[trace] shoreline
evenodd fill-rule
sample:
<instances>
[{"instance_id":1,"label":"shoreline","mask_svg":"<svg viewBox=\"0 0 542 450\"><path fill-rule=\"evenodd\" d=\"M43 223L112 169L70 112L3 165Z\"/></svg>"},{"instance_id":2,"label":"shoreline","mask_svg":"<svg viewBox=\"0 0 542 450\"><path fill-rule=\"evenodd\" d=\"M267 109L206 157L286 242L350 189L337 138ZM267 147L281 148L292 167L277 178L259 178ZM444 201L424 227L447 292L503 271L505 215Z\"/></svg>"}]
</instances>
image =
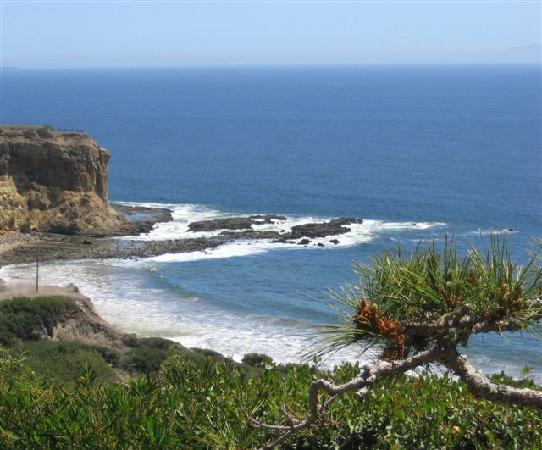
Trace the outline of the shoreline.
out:
<instances>
[{"instance_id":1,"label":"shoreline","mask_svg":"<svg viewBox=\"0 0 542 450\"><path fill-rule=\"evenodd\" d=\"M45 232L24 232L7 231L0 235L0 267L11 264L26 264L38 261L124 258L125 259L154 257L167 254L200 252L237 241L249 241L266 240L274 243L304 246L333 247L339 244L337 237L350 231L350 226L363 223L363 219L342 217L324 221L304 223L291 226L290 230L282 231L259 229L263 226L273 226L287 217L274 214L261 214L215 218L187 223L188 232L194 232L195 236L162 240L137 239L137 237L152 231L156 225L174 221L172 208L137 206L112 202L113 209L126 220L126 225L119 229L115 229L106 235L70 235ZM200 232L212 234L204 236L198 236ZM121 237L135 237L124 241Z\"/></svg>"}]
</instances>

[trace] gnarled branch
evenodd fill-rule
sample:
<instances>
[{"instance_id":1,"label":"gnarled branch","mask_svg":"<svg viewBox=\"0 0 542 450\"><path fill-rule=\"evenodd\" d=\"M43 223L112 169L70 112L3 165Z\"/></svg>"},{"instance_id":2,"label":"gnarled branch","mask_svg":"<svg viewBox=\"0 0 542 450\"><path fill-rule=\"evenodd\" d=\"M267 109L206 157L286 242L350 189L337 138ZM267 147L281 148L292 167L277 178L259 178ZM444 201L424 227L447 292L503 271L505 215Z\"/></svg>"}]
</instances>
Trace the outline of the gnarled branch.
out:
<instances>
[{"instance_id":1,"label":"gnarled branch","mask_svg":"<svg viewBox=\"0 0 542 450\"><path fill-rule=\"evenodd\" d=\"M319 421L328 408L339 395L357 390L361 396L365 395L370 387L383 378L402 373L437 360L440 350L436 347L418 353L408 358L391 362L381 361L371 368L364 366L357 377L342 385L336 385L326 380L322 379L313 382L309 390L308 405L309 413L306 419L300 422L287 417L289 425L271 425L262 423L254 419L250 419L250 423L256 427L283 434L266 448L274 448L286 441L293 433L309 427ZM328 399L320 404L319 393L324 392L330 395Z\"/></svg>"},{"instance_id":2,"label":"gnarled branch","mask_svg":"<svg viewBox=\"0 0 542 450\"><path fill-rule=\"evenodd\" d=\"M526 388L519 388L498 384L493 382L469 362L465 355L456 353L454 356L445 358L442 363L462 379L467 385L470 391L477 397L481 397L493 401L504 403L518 404L537 407L535 408L542 409L542 392Z\"/></svg>"}]
</instances>

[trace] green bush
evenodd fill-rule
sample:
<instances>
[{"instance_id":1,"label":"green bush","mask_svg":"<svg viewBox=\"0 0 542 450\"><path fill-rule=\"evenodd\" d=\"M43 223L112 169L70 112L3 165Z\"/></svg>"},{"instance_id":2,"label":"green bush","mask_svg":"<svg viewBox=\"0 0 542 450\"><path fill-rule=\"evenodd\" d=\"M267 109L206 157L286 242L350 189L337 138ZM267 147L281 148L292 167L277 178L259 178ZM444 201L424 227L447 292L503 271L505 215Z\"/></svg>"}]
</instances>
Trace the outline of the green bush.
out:
<instances>
[{"instance_id":1,"label":"green bush","mask_svg":"<svg viewBox=\"0 0 542 450\"><path fill-rule=\"evenodd\" d=\"M29 129L24 129L22 133L24 137L28 138L32 138L35 137L35 133L34 129L28 128Z\"/></svg>"},{"instance_id":2,"label":"green bush","mask_svg":"<svg viewBox=\"0 0 542 450\"><path fill-rule=\"evenodd\" d=\"M158 373L135 378L127 384L100 384L91 369L78 375L73 389L67 390L53 383L45 383L16 358L0 348L0 448L70 449L75 448L151 448L156 449L193 448L257 448L274 438L266 432L246 425L248 416L274 424L282 419L284 407L294 418L306 415L307 389L318 372L309 366L293 366L254 371L228 361L218 362L210 358L197 361L182 352L173 352ZM533 449L542 447L542 413L531 408L503 405L474 399L463 384L446 377L426 375L418 377L403 376L377 384L361 402L352 394L339 398L331 408L325 422L302 432L286 448L363 449L441 448L470 449L501 448ZM336 383L351 379L358 371L357 367L346 364L326 375Z\"/></svg>"},{"instance_id":3,"label":"green bush","mask_svg":"<svg viewBox=\"0 0 542 450\"><path fill-rule=\"evenodd\" d=\"M42 127L37 129L36 132L40 138L49 138L53 137L52 128L53 127L48 126L44 126Z\"/></svg>"},{"instance_id":4,"label":"green bush","mask_svg":"<svg viewBox=\"0 0 542 450\"><path fill-rule=\"evenodd\" d=\"M26 362L30 368L43 377L49 380L55 380L69 385L81 375L82 370L86 368L94 371L99 382L111 382L118 378L113 370L104 359L101 350L78 342L41 340L39 341L28 342L16 347L16 352L24 357Z\"/></svg>"},{"instance_id":5,"label":"green bush","mask_svg":"<svg viewBox=\"0 0 542 450\"><path fill-rule=\"evenodd\" d=\"M73 301L67 298L59 296L45 296L33 298L18 297L0 302L0 345L10 346L22 341L35 340L42 338L44 334L51 335L54 327L59 321L77 312L78 308Z\"/></svg>"},{"instance_id":6,"label":"green bush","mask_svg":"<svg viewBox=\"0 0 542 450\"><path fill-rule=\"evenodd\" d=\"M259 368L264 368L273 364L273 359L269 356L265 354L261 353L246 353L242 359L242 363L248 365Z\"/></svg>"},{"instance_id":7,"label":"green bush","mask_svg":"<svg viewBox=\"0 0 542 450\"><path fill-rule=\"evenodd\" d=\"M56 205L60 203L64 200L64 192L62 188L54 186L49 186L47 189L47 196L53 205Z\"/></svg>"}]
</instances>

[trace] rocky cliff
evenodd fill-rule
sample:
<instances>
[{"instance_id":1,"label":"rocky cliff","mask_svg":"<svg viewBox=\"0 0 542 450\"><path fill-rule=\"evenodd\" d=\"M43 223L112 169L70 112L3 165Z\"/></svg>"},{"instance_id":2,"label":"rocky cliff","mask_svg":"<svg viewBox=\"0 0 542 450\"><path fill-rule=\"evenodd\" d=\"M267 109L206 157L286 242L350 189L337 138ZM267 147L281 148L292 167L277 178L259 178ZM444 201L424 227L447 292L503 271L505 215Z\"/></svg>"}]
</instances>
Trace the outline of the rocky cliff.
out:
<instances>
[{"instance_id":1,"label":"rocky cliff","mask_svg":"<svg viewBox=\"0 0 542 450\"><path fill-rule=\"evenodd\" d=\"M87 134L80 132L60 132L44 127L0 126L0 230L55 232L65 234L89 234L98 235L109 234L121 226L123 219L108 206L108 169L109 153Z\"/></svg>"}]
</instances>

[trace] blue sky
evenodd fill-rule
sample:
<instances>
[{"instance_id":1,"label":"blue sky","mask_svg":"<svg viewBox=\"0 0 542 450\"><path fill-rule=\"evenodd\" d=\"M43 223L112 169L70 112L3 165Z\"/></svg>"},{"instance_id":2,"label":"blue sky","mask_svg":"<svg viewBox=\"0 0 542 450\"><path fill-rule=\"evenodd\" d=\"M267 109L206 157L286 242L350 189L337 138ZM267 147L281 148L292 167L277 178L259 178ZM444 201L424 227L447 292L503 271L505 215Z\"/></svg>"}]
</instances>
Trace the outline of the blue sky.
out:
<instances>
[{"instance_id":1,"label":"blue sky","mask_svg":"<svg viewBox=\"0 0 542 450\"><path fill-rule=\"evenodd\" d=\"M0 0L2 17L1 66L62 68L69 67L121 67L244 64L355 64L478 63L518 63L540 61L541 7L539 1L523 2L519 0L478 2L459 0L452 2L430 1L421 2L391 1L368 2L252 1L147 2L135 1L70 1L12 1Z\"/></svg>"}]
</instances>

